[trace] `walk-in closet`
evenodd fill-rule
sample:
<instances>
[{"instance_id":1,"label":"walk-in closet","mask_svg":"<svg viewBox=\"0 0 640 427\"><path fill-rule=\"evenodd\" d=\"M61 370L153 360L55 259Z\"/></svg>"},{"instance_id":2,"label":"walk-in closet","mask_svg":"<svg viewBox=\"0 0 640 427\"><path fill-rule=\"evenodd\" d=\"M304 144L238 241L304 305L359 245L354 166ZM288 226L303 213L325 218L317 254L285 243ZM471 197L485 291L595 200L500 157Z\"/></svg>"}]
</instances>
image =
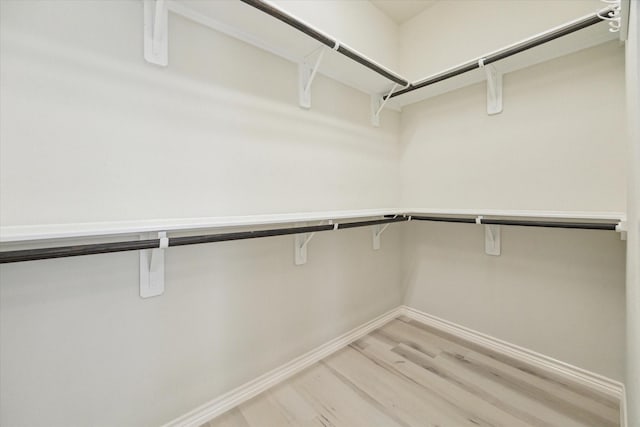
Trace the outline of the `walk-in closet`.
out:
<instances>
[{"instance_id":1,"label":"walk-in closet","mask_svg":"<svg viewBox=\"0 0 640 427\"><path fill-rule=\"evenodd\" d=\"M460 427L471 426L640 427L640 0L0 0L0 425L4 427Z\"/></svg>"}]
</instances>

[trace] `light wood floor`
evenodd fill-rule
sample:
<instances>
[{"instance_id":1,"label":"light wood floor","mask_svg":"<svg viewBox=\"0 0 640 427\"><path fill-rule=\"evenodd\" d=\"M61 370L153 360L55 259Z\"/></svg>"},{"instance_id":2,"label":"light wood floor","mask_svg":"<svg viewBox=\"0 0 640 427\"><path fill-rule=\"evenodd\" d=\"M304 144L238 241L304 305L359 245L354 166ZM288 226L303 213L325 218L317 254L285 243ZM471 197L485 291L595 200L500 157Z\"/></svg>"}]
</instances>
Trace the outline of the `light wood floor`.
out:
<instances>
[{"instance_id":1,"label":"light wood floor","mask_svg":"<svg viewBox=\"0 0 640 427\"><path fill-rule=\"evenodd\" d=\"M595 426L600 427L619 426L619 403L605 396L559 379L550 374L406 318L399 318L314 365L283 383L222 415L203 426L212 427L343 426L347 427L364 426L436 426L440 427L485 426L557 426L562 427Z\"/></svg>"}]
</instances>

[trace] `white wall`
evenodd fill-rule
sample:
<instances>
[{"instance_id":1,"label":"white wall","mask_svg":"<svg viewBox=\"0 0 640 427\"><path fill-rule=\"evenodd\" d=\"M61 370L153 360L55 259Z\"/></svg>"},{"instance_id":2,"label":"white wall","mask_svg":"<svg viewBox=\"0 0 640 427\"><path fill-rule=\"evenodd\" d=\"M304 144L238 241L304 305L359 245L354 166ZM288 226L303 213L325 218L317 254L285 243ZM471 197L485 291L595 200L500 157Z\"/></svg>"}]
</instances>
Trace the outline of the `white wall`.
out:
<instances>
[{"instance_id":1,"label":"white wall","mask_svg":"<svg viewBox=\"0 0 640 427\"><path fill-rule=\"evenodd\" d=\"M353 48L382 65L394 71L399 71L399 27L395 22L367 0L276 0L271 2L284 10L343 43Z\"/></svg>"},{"instance_id":2,"label":"white wall","mask_svg":"<svg viewBox=\"0 0 640 427\"><path fill-rule=\"evenodd\" d=\"M640 55L640 3L632 0L628 38L626 46L627 113L629 128L628 183L628 223L629 227L627 253L627 282L626 286L627 294L626 302L627 314L627 367L626 378L627 404L629 427L640 427L640 119Z\"/></svg>"},{"instance_id":3,"label":"white wall","mask_svg":"<svg viewBox=\"0 0 640 427\"><path fill-rule=\"evenodd\" d=\"M308 264L298 267L293 265L293 237L285 237L174 248L167 253L165 295L142 301L138 295L138 253L124 253L2 265L0 272L0 423L4 426L155 426L163 424L347 331L402 303L399 269L399 225L385 231L380 251L372 251L370 229L356 229L333 233L318 233L310 243Z\"/></svg>"},{"instance_id":4,"label":"white wall","mask_svg":"<svg viewBox=\"0 0 640 427\"><path fill-rule=\"evenodd\" d=\"M442 208L625 212L626 208L626 138L619 130L626 128L623 50L616 41L504 76L504 112L493 117L486 114L486 91L484 83L468 87L404 108L401 127L403 200L405 206ZM622 381L624 374L624 244L617 233L557 230L515 229L504 227L502 255L498 257L485 256L483 228L477 226L412 224L407 232L405 278L407 305Z\"/></svg>"},{"instance_id":5,"label":"white wall","mask_svg":"<svg viewBox=\"0 0 640 427\"><path fill-rule=\"evenodd\" d=\"M401 25L399 34L400 42L400 69L403 75L410 80L418 80L482 55L598 10L603 8L604 4L598 0L558 0L541 2L537 0L522 0L514 1L492 0L472 1L440 0L420 14Z\"/></svg>"},{"instance_id":6,"label":"white wall","mask_svg":"<svg viewBox=\"0 0 640 427\"><path fill-rule=\"evenodd\" d=\"M484 251L484 228L476 225L415 222L402 229L406 244L403 266L407 305L448 320L617 380L622 380L624 375L625 303L625 244L616 232L551 229L530 229L523 227L501 227L502 253L499 257L486 255Z\"/></svg>"},{"instance_id":7,"label":"white wall","mask_svg":"<svg viewBox=\"0 0 640 427\"><path fill-rule=\"evenodd\" d=\"M403 206L449 208L625 212L626 206L626 141L616 130L625 128L624 99L624 51L615 41L509 74L504 75L504 112L494 116L487 116L485 83L474 85L403 108L401 137L402 149L402 202Z\"/></svg>"},{"instance_id":8,"label":"white wall","mask_svg":"<svg viewBox=\"0 0 640 427\"><path fill-rule=\"evenodd\" d=\"M313 110L299 109L297 102L297 67L291 63L171 14L170 65L167 70L145 63L142 57L142 7L140 2L35 1L31 2L3 2L2 49L2 120L0 156L0 199L0 219L3 225L246 214L390 207L398 203L398 113L385 111L381 128L370 126L370 97L321 76L313 87Z\"/></svg>"},{"instance_id":9,"label":"white wall","mask_svg":"<svg viewBox=\"0 0 640 427\"><path fill-rule=\"evenodd\" d=\"M165 70L145 63L142 58L142 3L135 1L55 1L1 2L0 121L0 222L6 225L371 208L397 205L399 180L398 113L385 112L379 130L370 126L368 96L320 76L314 85L312 111L297 107L297 66L172 15L170 22L170 67ZM397 225L385 232L381 251L373 252L369 228L317 234L310 244L308 265L293 266L293 236L169 249L167 256L165 295L142 301L138 295L138 254L125 253L4 265L0 268L0 424L10 426L148 426L162 424L402 303Z\"/></svg>"},{"instance_id":10,"label":"white wall","mask_svg":"<svg viewBox=\"0 0 640 427\"><path fill-rule=\"evenodd\" d=\"M407 205L444 208L625 210L625 149L622 140L609 135L625 125L620 113L624 94L621 50L614 43L505 76L505 112L498 116L486 117L484 85L476 85L405 108L401 122L398 114L385 110L381 129L369 125L369 96L319 76L313 87L313 109L305 112L297 107L297 66L172 15L169 69L154 68L142 60L142 5L136 1L0 1L0 94L0 224L11 225L369 208ZM372 252L370 229L316 235L310 245L309 264L294 268L291 237L171 249L167 256L167 292L160 298L141 301L137 295L138 258L135 252L1 266L0 272L0 425L155 425L163 423L401 303L405 288L409 305L616 378L621 378L624 246L614 233L504 228L502 257L485 256L481 227L422 223L396 225L384 234L382 251ZM421 64L393 59L393 27L372 9L370 15L381 38L367 45L345 21L325 30L393 69L396 60L416 79L429 71L410 72ZM475 308L459 296L492 297ZM535 322L554 319L554 327L541 333ZM363 11L351 2L331 2L329 6ZM404 253L406 275L403 280L400 259ZM522 37L539 30L526 27ZM305 2L290 5L303 11ZM513 30L528 26L527 18Z\"/></svg>"}]
</instances>

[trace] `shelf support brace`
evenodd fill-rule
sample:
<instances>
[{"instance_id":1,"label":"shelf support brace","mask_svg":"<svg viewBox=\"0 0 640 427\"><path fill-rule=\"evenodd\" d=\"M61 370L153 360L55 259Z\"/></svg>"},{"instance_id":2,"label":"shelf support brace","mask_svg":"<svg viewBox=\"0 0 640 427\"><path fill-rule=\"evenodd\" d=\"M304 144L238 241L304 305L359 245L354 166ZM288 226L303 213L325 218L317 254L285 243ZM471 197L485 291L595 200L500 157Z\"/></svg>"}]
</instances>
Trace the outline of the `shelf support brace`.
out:
<instances>
[{"instance_id":1,"label":"shelf support brace","mask_svg":"<svg viewBox=\"0 0 640 427\"><path fill-rule=\"evenodd\" d=\"M140 250L140 294L141 298L147 298L157 296L164 293L165 285L165 253L164 249L168 247L169 241L165 232L159 232L158 235L160 242L159 248L144 250ZM154 237L151 235L148 236L142 235L141 240Z\"/></svg>"},{"instance_id":2,"label":"shelf support brace","mask_svg":"<svg viewBox=\"0 0 640 427\"><path fill-rule=\"evenodd\" d=\"M627 221L620 221L616 227L616 231L620 233L620 239L623 240L627 240L627 229L628 231L627 225Z\"/></svg>"},{"instance_id":3,"label":"shelf support brace","mask_svg":"<svg viewBox=\"0 0 640 427\"><path fill-rule=\"evenodd\" d=\"M485 229L485 253L489 255L499 256L501 253L501 229L500 225L482 224L483 216L477 216L475 220L476 224L484 225Z\"/></svg>"},{"instance_id":4,"label":"shelf support brace","mask_svg":"<svg viewBox=\"0 0 640 427\"><path fill-rule=\"evenodd\" d=\"M294 243L295 265L302 265L306 264L307 260L307 248L308 244L314 236L316 234L314 233L308 233L296 234L294 238ZM333 224L333 220L328 220L328 225L334 225L333 230L338 230L338 223ZM322 223L325 221L321 221L321 225Z\"/></svg>"},{"instance_id":5,"label":"shelf support brace","mask_svg":"<svg viewBox=\"0 0 640 427\"><path fill-rule=\"evenodd\" d=\"M299 64L299 106L308 110L311 106L311 89L312 83L315 77L324 55L325 47L319 48L316 60L312 64L311 58L317 51L307 56L303 62Z\"/></svg>"},{"instance_id":6,"label":"shelf support brace","mask_svg":"<svg viewBox=\"0 0 640 427\"><path fill-rule=\"evenodd\" d=\"M381 236L382 234L387 228L390 224L389 223L387 224L374 226L372 230L373 240L373 250L379 250L381 245ZM396 217L398 216L394 216L394 218Z\"/></svg>"},{"instance_id":7,"label":"shelf support brace","mask_svg":"<svg viewBox=\"0 0 640 427\"><path fill-rule=\"evenodd\" d=\"M501 253L501 225L491 225L485 224L485 250L486 254L495 256L499 256Z\"/></svg>"},{"instance_id":8,"label":"shelf support brace","mask_svg":"<svg viewBox=\"0 0 640 427\"><path fill-rule=\"evenodd\" d=\"M392 88L387 95L375 94L371 96L371 115L372 113L371 121L373 126L379 127L380 123L380 114L386 103L389 101L390 97L396 89L399 84L395 83Z\"/></svg>"},{"instance_id":9,"label":"shelf support brace","mask_svg":"<svg viewBox=\"0 0 640 427\"><path fill-rule=\"evenodd\" d=\"M168 66L168 9L166 0L144 0L144 57L147 62L161 66Z\"/></svg>"},{"instance_id":10,"label":"shelf support brace","mask_svg":"<svg viewBox=\"0 0 640 427\"><path fill-rule=\"evenodd\" d=\"M481 58L478 62L479 66L485 71L487 82L487 113L490 115L501 113L503 109L502 94L502 73L496 70L495 66L489 65L485 65L484 62L485 58Z\"/></svg>"},{"instance_id":11,"label":"shelf support brace","mask_svg":"<svg viewBox=\"0 0 640 427\"><path fill-rule=\"evenodd\" d=\"M306 264L307 260L307 246L310 241L314 237L315 233L306 233L302 234L297 234L294 239L295 249L295 265L301 265Z\"/></svg>"}]
</instances>

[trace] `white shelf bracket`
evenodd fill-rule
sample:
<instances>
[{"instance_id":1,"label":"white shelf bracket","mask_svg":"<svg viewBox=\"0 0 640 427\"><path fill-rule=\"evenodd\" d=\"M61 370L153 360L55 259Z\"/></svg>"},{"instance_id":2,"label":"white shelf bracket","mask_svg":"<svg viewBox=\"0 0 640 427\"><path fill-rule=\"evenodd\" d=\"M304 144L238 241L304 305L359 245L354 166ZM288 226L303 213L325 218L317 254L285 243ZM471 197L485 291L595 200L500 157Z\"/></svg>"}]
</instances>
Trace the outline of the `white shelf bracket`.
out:
<instances>
[{"instance_id":1,"label":"white shelf bracket","mask_svg":"<svg viewBox=\"0 0 640 427\"><path fill-rule=\"evenodd\" d=\"M294 256L295 265L302 265L306 264L307 260L307 248L308 244L314 236L316 234L313 232L311 233L306 233L296 234L294 238ZM333 230L338 230L338 223L333 224L333 220L328 220L328 224L333 226ZM321 221L321 225L322 223L325 221Z\"/></svg>"},{"instance_id":2,"label":"white shelf bracket","mask_svg":"<svg viewBox=\"0 0 640 427\"><path fill-rule=\"evenodd\" d=\"M627 240L627 229L628 231L627 225L627 221L620 221L616 227L616 231L620 233L620 239L623 240Z\"/></svg>"},{"instance_id":3,"label":"white shelf bracket","mask_svg":"<svg viewBox=\"0 0 640 427\"><path fill-rule=\"evenodd\" d=\"M295 265L301 265L306 264L307 260L307 248L308 244L315 234L316 233L304 233L295 235L294 243L295 247Z\"/></svg>"},{"instance_id":4,"label":"white shelf bracket","mask_svg":"<svg viewBox=\"0 0 640 427\"><path fill-rule=\"evenodd\" d=\"M166 0L143 0L144 10L144 56L145 60L153 64L164 66L168 66L168 9Z\"/></svg>"},{"instance_id":5,"label":"white shelf bracket","mask_svg":"<svg viewBox=\"0 0 640 427\"><path fill-rule=\"evenodd\" d=\"M324 56L325 48L321 47L310 55L306 56L304 61L299 64L299 106L308 110L311 106L311 86ZM315 61L311 60L315 55L316 57Z\"/></svg>"},{"instance_id":6,"label":"white shelf bracket","mask_svg":"<svg viewBox=\"0 0 640 427\"><path fill-rule=\"evenodd\" d=\"M387 95L381 94L375 94L371 96L371 122L374 127L379 127L380 123L380 114L385 105L389 100L391 96L399 84L395 83L392 88Z\"/></svg>"},{"instance_id":7,"label":"white shelf bracket","mask_svg":"<svg viewBox=\"0 0 640 427\"><path fill-rule=\"evenodd\" d=\"M501 253L501 229L500 225L491 225L485 224L485 250L486 254L495 256L499 256Z\"/></svg>"},{"instance_id":8,"label":"white shelf bracket","mask_svg":"<svg viewBox=\"0 0 640 427\"><path fill-rule=\"evenodd\" d=\"M159 232L158 236L160 243L158 248L143 250L140 251L140 294L141 298L147 298L157 296L164 293L165 285L165 253L164 249L168 247L169 240L165 232ZM141 240L153 238L153 235L142 235Z\"/></svg>"},{"instance_id":9,"label":"white shelf bracket","mask_svg":"<svg viewBox=\"0 0 640 427\"><path fill-rule=\"evenodd\" d=\"M379 250L381 246L381 236L382 234L387 228L390 224L383 224L385 225L380 225L374 226L372 231L373 237L373 249L375 250Z\"/></svg>"},{"instance_id":10,"label":"white shelf bracket","mask_svg":"<svg viewBox=\"0 0 640 427\"><path fill-rule=\"evenodd\" d=\"M478 62L480 67L485 71L487 82L487 113L490 115L501 113L503 109L502 94L503 94L502 85L502 73L497 71L495 67L491 65L484 65L484 58L481 58Z\"/></svg>"}]
</instances>

